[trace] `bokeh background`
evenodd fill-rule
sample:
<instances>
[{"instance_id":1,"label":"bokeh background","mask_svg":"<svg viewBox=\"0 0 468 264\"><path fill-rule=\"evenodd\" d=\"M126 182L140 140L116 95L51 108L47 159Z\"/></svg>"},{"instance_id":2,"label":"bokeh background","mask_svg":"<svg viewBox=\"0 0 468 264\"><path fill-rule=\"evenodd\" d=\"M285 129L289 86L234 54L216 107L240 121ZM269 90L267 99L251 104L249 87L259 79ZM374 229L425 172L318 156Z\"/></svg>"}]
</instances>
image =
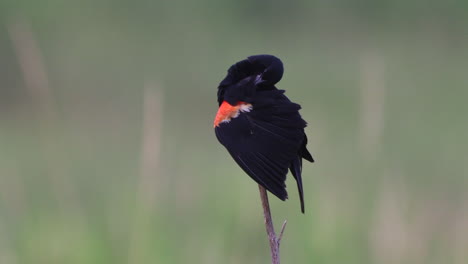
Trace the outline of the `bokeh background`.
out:
<instances>
[{"instance_id":1,"label":"bokeh background","mask_svg":"<svg viewBox=\"0 0 468 264\"><path fill-rule=\"evenodd\" d=\"M393 0L313 1L235 1L65 0L0 0L0 264L36 263L270 263L269 251L256 184L238 168L215 138L212 122L217 109L216 88L231 64L252 54L267 53L280 57L285 65L285 76L277 87L286 89L289 97L303 106L301 113L308 122L309 148L318 162L304 165L306 215L301 215L294 180L288 179L290 198L287 202L270 199L277 230L285 218L288 222L281 248L283 263L410 263L467 264L468 258L468 1L397 1Z\"/></svg>"}]
</instances>

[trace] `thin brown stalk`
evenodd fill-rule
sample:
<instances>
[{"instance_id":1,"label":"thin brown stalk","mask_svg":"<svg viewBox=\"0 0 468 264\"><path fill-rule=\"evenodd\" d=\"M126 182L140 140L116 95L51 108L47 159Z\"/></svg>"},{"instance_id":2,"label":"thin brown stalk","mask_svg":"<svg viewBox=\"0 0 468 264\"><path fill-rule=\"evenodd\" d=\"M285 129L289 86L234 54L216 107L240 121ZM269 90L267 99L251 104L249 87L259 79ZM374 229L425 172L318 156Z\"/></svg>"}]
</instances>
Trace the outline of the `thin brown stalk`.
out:
<instances>
[{"instance_id":1,"label":"thin brown stalk","mask_svg":"<svg viewBox=\"0 0 468 264\"><path fill-rule=\"evenodd\" d=\"M360 144L362 148L362 152L366 159L370 159L376 156L383 132L385 118L385 94L386 90L385 83L385 62L383 57L377 51L364 53L362 56L360 68L361 74L361 85L360 93L361 97L360 122Z\"/></svg>"},{"instance_id":2,"label":"thin brown stalk","mask_svg":"<svg viewBox=\"0 0 468 264\"><path fill-rule=\"evenodd\" d=\"M260 196L264 213L264 217L266 229L268 235L270 247L271 252L272 264L280 264L280 242L282 238L284 231L287 222L285 221L282 226L279 237L276 236L270 210L268 198L266 189L263 186L259 185Z\"/></svg>"},{"instance_id":3,"label":"thin brown stalk","mask_svg":"<svg viewBox=\"0 0 468 264\"><path fill-rule=\"evenodd\" d=\"M157 176L159 168L161 137L162 109L162 92L154 88L155 85L146 85L144 93L143 116L143 120L141 150L140 175L136 192L136 203L132 221L133 221L129 242L128 263L145 263L145 254L151 250L147 246L147 242L150 238L147 231L151 226L151 215L153 214L157 191Z\"/></svg>"},{"instance_id":4,"label":"thin brown stalk","mask_svg":"<svg viewBox=\"0 0 468 264\"><path fill-rule=\"evenodd\" d=\"M54 99L53 92L50 86L46 67L43 56L32 30L26 20L19 19L7 25L7 27L24 81L25 87L30 97L34 113L36 117L38 125L38 136L41 142L41 148L48 171L49 181L53 192L59 205L61 212L78 218L83 215L83 211L76 188L69 176L68 167L68 161L65 157L63 147L60 141L60 131L58 123L59 119Z\"/></svg>"}]
</instances>

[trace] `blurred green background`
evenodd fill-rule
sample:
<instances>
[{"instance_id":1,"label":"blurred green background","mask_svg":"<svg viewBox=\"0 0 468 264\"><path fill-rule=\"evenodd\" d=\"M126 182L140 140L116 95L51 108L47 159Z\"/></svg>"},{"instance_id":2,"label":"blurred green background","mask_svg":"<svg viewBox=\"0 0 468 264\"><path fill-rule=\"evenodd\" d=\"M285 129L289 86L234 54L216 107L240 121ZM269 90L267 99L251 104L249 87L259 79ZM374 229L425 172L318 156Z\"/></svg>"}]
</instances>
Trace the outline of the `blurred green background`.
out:
<instances>
[{"instance_id":1,"label":"blurred green background","mask_svg":"<svg viewBox=\"0 0 468 264\"><path fill-rule=\"evenodd\" d=\"M468 1L394 1L388 0L318 1L239 1L61 0L0 0L0 264L36 263L270 263L269 251L256 184L242 172L215 138L212 122L217 109L216 88L231 64L252 54L267 53L281 57L285 66L285 74L278 87L286 90L289 97L303 106L301 113L308 122L309 148L318 162L304 165L306 215L301 214L294 180L287 180L290 199L286 202L270 199L277 230L284 219L289 220L281 246L282 263L425 263L468 264Z\"/></svg>"}]
</instances>

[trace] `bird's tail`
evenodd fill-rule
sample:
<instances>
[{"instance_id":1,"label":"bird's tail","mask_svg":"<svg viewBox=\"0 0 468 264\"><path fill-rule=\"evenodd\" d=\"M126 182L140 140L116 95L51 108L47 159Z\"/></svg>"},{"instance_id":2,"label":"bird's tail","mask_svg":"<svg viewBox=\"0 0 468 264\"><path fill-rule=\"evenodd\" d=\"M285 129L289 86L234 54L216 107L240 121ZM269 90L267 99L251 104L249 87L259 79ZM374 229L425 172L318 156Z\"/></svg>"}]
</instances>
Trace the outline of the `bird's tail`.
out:
<instances>
[{"instance_id":1,"label":"bird's tail","mask_svg":"<svg viewBox=\"0 0 468 264\"><path fill-rule=\"evenodd\" d=\"M292 161L290 168L290 170L293 176L296 180L298 188L300 201L301 205L301 209L302 213L305 213L304 202L303 188L302 181L302 175L301 177L302 169L302 157L298 156Z\"/></svg>"}]
</instances>

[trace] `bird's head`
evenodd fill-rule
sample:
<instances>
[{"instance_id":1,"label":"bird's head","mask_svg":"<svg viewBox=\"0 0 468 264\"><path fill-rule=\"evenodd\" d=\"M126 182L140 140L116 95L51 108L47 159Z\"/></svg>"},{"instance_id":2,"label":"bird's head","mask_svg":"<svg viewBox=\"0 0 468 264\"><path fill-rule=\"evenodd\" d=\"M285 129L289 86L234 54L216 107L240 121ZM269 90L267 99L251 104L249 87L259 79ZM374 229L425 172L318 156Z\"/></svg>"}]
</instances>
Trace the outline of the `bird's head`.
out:
<instances>
[{"instance_id":1,"label":"bird's head","mask_svg":"<svg viewBox=\"0 0 468 264\"><path fill-rule=\"evenodd\" d=\"M238 101L250 102L256 90L263 90L274 89L274 85L281 80L283 73L283 65L280 59L272 55L254 55L236 63L229 68L227 76L222 80L218 87L218 101L220 105L224 101L234 104Z\"/></svg>"}]
</instances>

